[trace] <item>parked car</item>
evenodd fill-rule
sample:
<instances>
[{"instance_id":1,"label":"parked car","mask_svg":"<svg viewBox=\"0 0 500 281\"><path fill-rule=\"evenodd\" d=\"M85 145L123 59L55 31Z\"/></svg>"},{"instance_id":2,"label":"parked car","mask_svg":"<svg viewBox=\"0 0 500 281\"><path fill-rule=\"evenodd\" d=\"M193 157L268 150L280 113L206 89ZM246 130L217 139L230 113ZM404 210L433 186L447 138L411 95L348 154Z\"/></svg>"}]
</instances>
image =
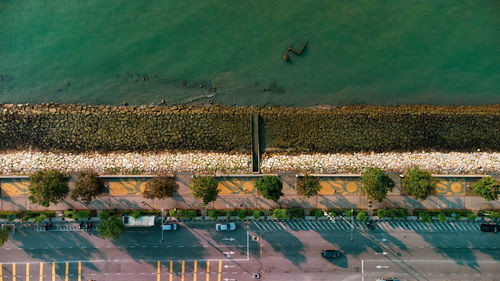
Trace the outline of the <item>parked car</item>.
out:
<instances>
[{"instance_id":1,"label":"parked car","mask_svg":"<svg viewBox=\"0 0 500 281\"><path fill-rule=\"evenodd\" d=\"M217 232L218 231L231 231L236 229L236 224L234 223L228 223L226 224L216 224L215 228Z\"/></svg>"},{"instance_id":2,"label":"parked car","mask_svg":"<svg viewBox=\"0 0 500 281\"><path fill-rule=\"evenodd\" d=\"M377 281L400 281L396 278L385 278L383 279L377 279Z\"/></svg>"},{"instance_id":3,"label":"parked car","mask_svg":"<svg viewBox=\"0 0 500 281\"><path fill-rule=\"evenodd\" d=\"M173 231L177 230L178 226L177 224L166 224L162 226L162 230L169 231Z\"/></svg>"},{"instance_id":4,"label":"parked car","mask_svg":"<svg viewBox=\"0 0 500 281\"><path fill-rule=\"evenodd\" d=\"M334 249L322 249L321 252L322 257L327 258L336 258L340 256L341 256L342 253L338 250Z\"/></svg>"},{"instance_id":5,"label":"parked car","mask_svg":"<svg viewBox=\"0 0 500 281\"><path fill-rule=\"evenodd\" d=\"M480 226L480 230L484 232L498 232L500 229L500 225L494 224L481 224Z\"/></svg>"}]
</instances>

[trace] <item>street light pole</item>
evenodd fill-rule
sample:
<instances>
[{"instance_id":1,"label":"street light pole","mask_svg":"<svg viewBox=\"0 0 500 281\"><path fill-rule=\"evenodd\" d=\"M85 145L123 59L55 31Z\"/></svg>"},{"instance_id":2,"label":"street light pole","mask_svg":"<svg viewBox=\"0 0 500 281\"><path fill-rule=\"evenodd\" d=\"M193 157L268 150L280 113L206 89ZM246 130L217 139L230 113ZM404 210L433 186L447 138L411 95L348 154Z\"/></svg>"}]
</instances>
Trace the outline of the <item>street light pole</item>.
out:
<instances>
[{"instance_id":1,"label":"street light pole","mask_svg":"<svg viewBox=\"0 0 500 281\"><path fill-rule=\"evenodd\" d=\"M354 228L353 221L353 209L351 209L351 242L353 242L353 232Z\"/></svg>"},{"instance_id":2,"label":"street light pole","mask_svg":"<svg viewBox=\"0 0 500 281\"><path fill-rule=\"evenodd\" d=\"M163 229L164 221L164 210L162 207L161 212L161 238L160 242L162 243L164 240L164 233Z\"/></svg>"}]
</instances>

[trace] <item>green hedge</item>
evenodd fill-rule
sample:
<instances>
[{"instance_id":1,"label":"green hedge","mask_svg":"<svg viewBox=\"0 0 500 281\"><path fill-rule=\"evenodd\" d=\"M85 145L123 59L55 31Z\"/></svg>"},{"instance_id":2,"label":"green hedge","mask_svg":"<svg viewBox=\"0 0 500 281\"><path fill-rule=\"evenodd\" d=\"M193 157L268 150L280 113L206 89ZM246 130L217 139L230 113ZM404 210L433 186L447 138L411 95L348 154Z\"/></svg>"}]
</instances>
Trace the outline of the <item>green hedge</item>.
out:
<instances>
[{"instance_id":1,"label":"green hedge","mask_svg":"<svg viewBox=\"0 0 500 281\"><path fill-rule=\"evenodd\" d=\"M261 128L264 132L266 147L303 152L405 151L426 150L453 151L469 151L477 149L500 151L500 105L472 106L463 107L414 105L408 106L353 106L333 107L326 109L308 108L263 107L186 106L124 107L45 104L26 106L4 105L0 107L0 150L25 149L76 151L153 151L162 150L249 151L251 143L249 115L256 113L261 116Z\"/></svg>"}]
</instances>

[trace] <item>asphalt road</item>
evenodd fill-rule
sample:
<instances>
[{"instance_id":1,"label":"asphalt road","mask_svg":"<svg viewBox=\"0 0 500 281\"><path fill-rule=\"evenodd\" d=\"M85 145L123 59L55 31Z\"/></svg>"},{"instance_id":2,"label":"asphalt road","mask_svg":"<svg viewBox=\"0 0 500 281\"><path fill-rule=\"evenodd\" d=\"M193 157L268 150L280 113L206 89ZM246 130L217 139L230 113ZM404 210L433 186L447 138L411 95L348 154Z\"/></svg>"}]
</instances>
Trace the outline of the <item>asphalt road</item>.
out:
<instances>
[{"instance_id":1,"label":"asphalt road","mask_svg":"<svg viewBox=\"0 0 500 281\"><path fill-rule=\"evenodd\" d=\"M229 232L215 232L214 222L188 222L180 225L179 230L172 232L164 232L164 241L160 243L161 235L159 228L149 229L127 229L119 240L114 242L100 239L95 232L89 233L79 231L59 232L38 232L31 229L19 229L0 250L1 280L162 280L216 280L220 281L253 280L253 273L260 273L263 280L375 280L379 278L395 276L402 280L499 280L500 266L500 234L473 232L427 232L397 231L387 232L380 230L372 232L356 229L351 242L351 233L344 231L334 231L321 227L316 230L292 230L288 228L262 231L250 223L237 223L237 230ZM336 259L328 260L321 257L320 251L325 248L338 248L345 254Z\"/></svg>"}]
</instances>

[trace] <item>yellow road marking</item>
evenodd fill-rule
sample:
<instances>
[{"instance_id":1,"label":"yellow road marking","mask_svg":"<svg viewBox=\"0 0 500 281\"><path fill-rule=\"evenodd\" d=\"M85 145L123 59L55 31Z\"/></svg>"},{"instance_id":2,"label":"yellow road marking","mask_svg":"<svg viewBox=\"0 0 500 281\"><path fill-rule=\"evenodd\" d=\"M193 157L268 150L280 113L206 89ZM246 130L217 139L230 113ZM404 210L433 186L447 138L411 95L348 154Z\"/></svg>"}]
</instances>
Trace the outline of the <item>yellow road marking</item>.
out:
<instances>
[{"instance_id":1,"label":"yellow road marking","mask_svg":"<svg viewBox=\"0 0 500 281\"><path fill-rule=\"evenodd\" d=\"M78 264L78 281L81 281L81 261L79 261Z\"/></svg>"},{"instance_id":2,"label":"yellow road marking","mask_svg":"<svg viewBox=\"0 0 500 281\"><path fill-rule=\"evenodd\" d=\"M3 266L0 262L0 281L3 281Z\"/></svg>"},{"instance_id":3,"label":"yellow road marking","mask_svg":"<svg viewBox=\"0 0 500 281\"><path fill-rule=\"evenodd\" d=\"M160 281L160 262L158 259L157 264L157 281Z\"/></svg>"},{"instance_id":4,"label":"yellow road marking","mask_svg":"<svg viewBox=\"0 0 500 281\"><path fill-rule=\"evenodd\" d=\"M222 264L222 260L219 260L218 276L218 281L222 280L221 279L221 274Z\"/></svg>"},{"instance_id":5,"label":"yellow road marking","mask_svg":"<svg viewBox=\"0 0 500 281\"><path fill-rule=\"evenodd\" d=\"M182 270L181 277L181 281L184 281L185 264L185 262L186 261L182 260Z\"/></svg>"},{"instance_id":6,"label":"yellow road marking","mask_svg":"<svg viewBox=\"0 0 500 281\"><path fill-rule=\"evenodd\" d=\"M197 260L195 260L194 263L194 274L193 281L196 281L197 279Z\"/></svg>"},{"instance_id":7,"label":"yellow road marking","mask_svg":"<svg viewBox=\"0 0 500 281\"><path fill-rule=\"evenodd\" d=\"M69 275L68 277L69 273L69 264L67 261L65 264L65 281L68 281Z\"/></svg>"},{"instance_id":8,"label":"yellow road marking","mask_svg":"<svg viewBox=\"0 0 500 281\"><path fill-rule=\"evenodd\" d=\"M209 281L209 277L210 277L209 273L210 269L210 262L211 261L207 260L207 270L206 281Z\"/></svg>"},{"instance_id":9,"label":"yellow road marking","mask_svg":"<svg viewBox=\"0 0 500 281\"><path fill-rule=\"evenodd\" d=\"M170 261L170 267L169 280L172 281L173 277L173 263L174 262Z\"/></svg>"},{"instance_id":10,"label":"yellow road marking","mask_svg":"<svg viewBox=\"0 0 500 281\"><path fill-rule=\"evenodd\" d=\"M43 262L40 262L40 271L39 269L40 273L39 281L43 281Z\"/></svg>"},{"instance_id":11,"label":"yellow road marking","mask_svg":"<svg viewBox=\"0 0 500 281\"><path fill-rule=\"evenodd\" d=\"M12 273L13 275L12 280L15 281L16 281L16 265L14 262L12 265Z\"/></svg>"},{"instance_id":12,"label":"yellow road marking","mask_svg":"<svg viewBox=\"0 0 500 281\"><path fill-rule=\"evenodd\" d=\"M29 281L29 277L30 265L29 263L26 263L26 281Z\"/></svg>"},{"instance_id":13,"label":"yellow road marking","mask_svg":"<svg viewBox=\"0 0 500 281\"><path fill-rule=\"evenodd\" d=\"M52 265L52 281L55 281L55 262L53 262Z\"/></svg>"}]
</instances>

